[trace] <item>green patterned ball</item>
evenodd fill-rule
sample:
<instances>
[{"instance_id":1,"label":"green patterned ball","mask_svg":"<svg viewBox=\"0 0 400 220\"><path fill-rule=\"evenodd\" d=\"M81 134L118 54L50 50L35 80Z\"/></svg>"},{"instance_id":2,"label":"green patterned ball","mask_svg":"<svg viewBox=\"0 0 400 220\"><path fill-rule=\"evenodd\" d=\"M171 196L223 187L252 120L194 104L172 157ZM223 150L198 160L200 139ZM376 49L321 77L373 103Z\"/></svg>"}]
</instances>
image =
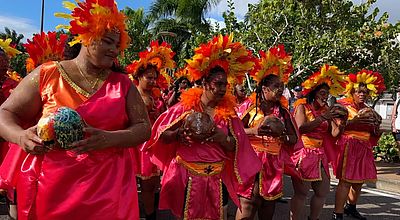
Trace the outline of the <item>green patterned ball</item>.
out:
<instances>
[{"instance_id":1,"label":"green patterned ball","mask_svg":"<svg viewBox=\"0 0 400 220\"><path fill-rule=\"evenodd\" d=\"M80 115L74 110L70 108L66 107L59 107L54 114L53 118L54 122L54 129L56 137L56 140L62 149L71 149L72 147L70 146L72 143L83 139L84 135L83 129L84 127L84 123Z\"/></svg>"}]
</instances>

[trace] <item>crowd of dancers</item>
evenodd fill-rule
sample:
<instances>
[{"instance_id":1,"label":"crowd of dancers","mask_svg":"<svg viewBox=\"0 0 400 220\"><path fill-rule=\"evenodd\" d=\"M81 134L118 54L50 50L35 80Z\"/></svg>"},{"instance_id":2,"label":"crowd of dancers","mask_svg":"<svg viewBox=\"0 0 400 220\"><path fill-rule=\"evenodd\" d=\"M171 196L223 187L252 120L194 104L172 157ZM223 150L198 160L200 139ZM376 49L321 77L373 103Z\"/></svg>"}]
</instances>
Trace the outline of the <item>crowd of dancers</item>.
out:
<instances>
[{"instance_id":1,"label":"crowd of dancers","mask_svg":"<svg viewBox=\"0 0 400 220\"><path fill-rule=\"evenodd\" d=\"M336 193L332 219L343 219L343 213L359 219L366 219L357 211L356 206L363 183L377 179L372 148L380 136L379 128L382 118L365 103L385 90L383 79L379 73L367 70L346 74L333 65L325 64L295 89L297 101L285 97L284 92L293 70L292 58L281 44L255 55L239 42L234 41L233 35L217 36L195 49L194 56L186 61L186 66L178 69L174 61L174 53L167 42L152 41L146 50L139 53L139 58L120 72L116 58L129 44L124 14L118 10L113 0L87 0L77 3L64 2L65 7L71 10L71 14L58 13L57 16L71 19L69 30L73 37L53 32L38 34L25 44L29 57L26 67L30 73L22 79L17 73L9 69L9 59L20 52L10 46L10 40L0 40L0 72L2 88L0 114L1 157L0 180L1 193L17 206L17 219L139 219L137 179L140 185L145 219L156 219L156 209L169 210L179 219L226 219L228 199L237 205L236 219L253 219L257 213L259 219L273 219L276 203L283 195L283 175L290 175L294 191L290 204L290 218L296 220L304 217L306 196L312 188L308 219L318 220L330 188L330 166L339 182ZM49 144L47 137L37 133L39 119L48 117L61 107L68 107L76 111L85 123L83 139L73 142L68 149L63 149L55 143ZM337 103L328 103L329 97L337 97Z\"/></svg>"}]
</instances>

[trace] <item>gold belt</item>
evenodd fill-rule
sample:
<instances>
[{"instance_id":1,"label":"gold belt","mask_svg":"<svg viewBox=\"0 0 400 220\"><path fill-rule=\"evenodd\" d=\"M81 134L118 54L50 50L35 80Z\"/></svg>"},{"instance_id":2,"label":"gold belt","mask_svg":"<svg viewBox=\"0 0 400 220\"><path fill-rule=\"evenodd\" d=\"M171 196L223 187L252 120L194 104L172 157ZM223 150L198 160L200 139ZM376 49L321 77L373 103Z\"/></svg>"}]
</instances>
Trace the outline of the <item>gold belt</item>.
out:
<instances>
[{"instance_id":1,"label":"gold belt","mask_svg":"<svg viewBox=\"0 0 400 220\"><path fill-rule=\"evenodd\" d=\"M264 137L255 137L251 139L251 143L254 150L258 152L266 152L273 155L279 155L281 147L282 144L280 140L276 138L267 136L262 136Z\"/></svg>"},{"instance_id":2,"label":"gold belt","mask_svg":"<svg viewBox=\"0 0 400 220\"><path fill-rule=\"evenodd\" d=\"M369 141L370 135L370 133L369 132L359 131L345 131L344 134L345 135L356 139L365 141Z\"/></svg>"},{"instance_id":3,"label":"gold belt","mask_svg":"<svg viewBox=\"0 0 400 220\"><path fill-rule=\"evenodd\" d=\"M218 174L222 172L224 166L224 162L222 161L209 163L205 162L188 162L184 160L178 155L176 157L176 161L180 164L182 165L193 174L195 175L206 176L212 176Z\"/></svg>"},{"instance_id":4,"label":"gold belt","mask_svg":"<svg viewBox=\"0 0 400 220\"><path fill-rule=\"evenodd\" d=\"M323 143L323 140L321 139L313 138L303 135L302 134L301 138L303 142L304 148L321 148Z\"/></svg>"}]
</instances>

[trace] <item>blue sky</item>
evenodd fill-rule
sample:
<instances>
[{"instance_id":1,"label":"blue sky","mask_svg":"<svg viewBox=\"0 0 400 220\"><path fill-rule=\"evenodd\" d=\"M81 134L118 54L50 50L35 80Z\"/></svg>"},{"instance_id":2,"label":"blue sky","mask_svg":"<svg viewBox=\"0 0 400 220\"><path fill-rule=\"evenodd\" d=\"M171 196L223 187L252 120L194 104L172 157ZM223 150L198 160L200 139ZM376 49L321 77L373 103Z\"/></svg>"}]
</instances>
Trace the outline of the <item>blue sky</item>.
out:
<instances>
[{"instance_id":1,"label":"blue sky","mask_svg":"<svg viewBox=\"0 0 400 220\"><path fill-rule=\"evenodd\" d=\"M15 30L19 33L25 34L25 38L30 38L32 34L40 31L41 1L43 0L0 0L0 31L3 31L5 26ZM68 11L62 8L62 0L45 0L45 15L44 30L49 31L54 30L56 25L61 24L65 24L68 22L59 18L55 18L53 14L56 12ZM380 8L381 12L386 11L390 13L389 21L394 23L400 19L400 13L399 15L400 7L399 0L378 0L375 6ZM153 0L117 0L119 8L121 9L127 6L135 9L143 7L146 11ZM220 4L211 11L210 11L208 15L210 19L217 22L222 20L222 14L227 8L226 0L222 0ZM234 0L236 9L236 13L239 17L243 17L247 11L247 7L248 3L257 3L259 0ZM352 0L357 3L367 0Z\"/></svg>"}]
</instances>

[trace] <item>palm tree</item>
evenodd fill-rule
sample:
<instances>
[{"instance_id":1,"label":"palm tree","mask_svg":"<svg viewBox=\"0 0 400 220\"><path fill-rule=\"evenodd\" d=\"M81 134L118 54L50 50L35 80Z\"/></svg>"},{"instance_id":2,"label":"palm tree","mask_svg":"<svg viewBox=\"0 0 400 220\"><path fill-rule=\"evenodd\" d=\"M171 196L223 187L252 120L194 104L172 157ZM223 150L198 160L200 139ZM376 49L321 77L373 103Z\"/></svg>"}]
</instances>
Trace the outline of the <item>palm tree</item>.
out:
<instances>
[{"instance_id":1,"label":"palm tree","mask_svg":"<svg viewBox=\"0 0 400 220\"><path fill-rule=\"evenodd\" d=\"M184 58L189 58L191 55L194 47L198 45L198 37L205 40L210 33L210 29L211 27L205 16L210 10L220 2L220 0L155 0L150 8L150 15L153 24L152 28L152 32L155 36L156 39L165 40L171 44L174 51L177 53L176 60L178 64L182 64Z\"/></svg>"},{"instance_id":2,"label":"palm tree","mask_svg":"<svg viewBox=\"0 0 400 220\"><path fill-rule=\"evenodd\" d=\"M124 66L128 64L133 60L138 59L138 52L145 50L150 43L152 36L149 30L150 20L149 16L146 15L143 8L140 8L136 10L132 9L133 8L126 7L123 11L128 19L126 20L128 33L131 39L131 42L128 48L124 52L124 57L120 59L120 63Z\"/></svg>"}]
</instances>

